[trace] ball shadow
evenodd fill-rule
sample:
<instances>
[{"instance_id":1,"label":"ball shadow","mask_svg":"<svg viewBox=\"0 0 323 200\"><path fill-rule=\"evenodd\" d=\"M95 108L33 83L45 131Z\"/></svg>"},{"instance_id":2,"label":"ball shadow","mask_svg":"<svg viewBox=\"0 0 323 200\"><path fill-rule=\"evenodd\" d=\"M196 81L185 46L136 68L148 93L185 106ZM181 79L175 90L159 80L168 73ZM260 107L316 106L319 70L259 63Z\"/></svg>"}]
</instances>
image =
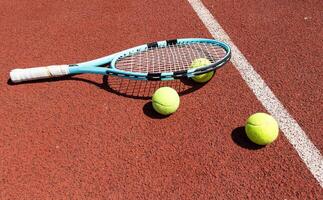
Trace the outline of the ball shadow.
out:
<instances>
[{"instance_id":1,"label":"ball shadow","mask_svg":"<svg viewBox=\"0 0 323 200\"><path fill-rule=\"evenodd\" d=\"M255 144L256 143L251 142L247 136L245 131L245 127L243 126L234 129L231 134L232 140L238 145L243 148L245 148L251 150L256 150L264 148L264 146Z\"/></svg>"},{"instance_id":2,"label":"ball shadow","mask_svg":"<svg viewBox=\"0 0 323 200\"><path fill-rule=\"evenodd\" d=\"M153 119L164 119L169 117L171 115L162 115L158 113L153 109L152 102L147 102L143 107L143 111L145 115Z\"/></svg>"}]
</instances>

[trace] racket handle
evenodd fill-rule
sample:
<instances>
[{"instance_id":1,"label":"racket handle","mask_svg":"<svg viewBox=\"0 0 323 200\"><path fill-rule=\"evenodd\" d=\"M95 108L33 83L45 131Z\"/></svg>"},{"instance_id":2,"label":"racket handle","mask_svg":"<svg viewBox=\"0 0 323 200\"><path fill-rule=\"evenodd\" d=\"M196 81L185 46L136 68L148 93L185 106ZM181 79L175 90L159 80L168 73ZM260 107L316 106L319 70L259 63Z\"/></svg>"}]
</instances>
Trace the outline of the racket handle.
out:
<instances>
[{"instance_id":1,"label":"racket handle","mask_svg":"<svg viewBox=\"0 0 323 200\"><path fill-rule=\"evenodd\" d=\"M10 78L12 82L16 83L26 81L44 79L54 77L63 76L69 74L69 65L51 65L53 66L39 67L30 68L22 69L17 69L11 70L10 74Z\"/></svg>"}]
</instances>

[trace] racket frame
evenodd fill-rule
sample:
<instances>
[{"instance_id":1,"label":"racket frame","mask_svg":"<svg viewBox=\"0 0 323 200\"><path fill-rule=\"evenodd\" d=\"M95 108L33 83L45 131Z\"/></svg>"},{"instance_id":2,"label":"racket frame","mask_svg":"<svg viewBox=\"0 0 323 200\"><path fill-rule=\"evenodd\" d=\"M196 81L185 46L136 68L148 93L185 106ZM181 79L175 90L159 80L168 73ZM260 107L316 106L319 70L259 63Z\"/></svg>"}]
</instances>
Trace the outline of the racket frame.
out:
<instances>
[{"instance_id":1,"label":"racket frame","mask_svg":"<svg viewBox=\"0 0 323 200\"><path fill-rule=\"evenodd\" d=\"M69 74L77 74L86 73L97 74L110 75L122 77L137 80L168 80L179 79L185 77L189 78L198 75L213 71L219 68L229 61L231 57L231 51L230 47L226 44L222 42L213 39L199 38L183 38L179 39L160 41L151 43L134 47L111 55L100 58L94 60L76 64L72 65L69 65ZM165 47L168 45L180 44L181 45L191 44L194 43L207 43L217 45L221 47L226 51L226 55L220 60L216 62L206 66L173 72L153 73L145 73L126 71L117 69L115 66L118 59L140 52L145 51L149 48L154 47Z\"/></svg>"}]
</instances>

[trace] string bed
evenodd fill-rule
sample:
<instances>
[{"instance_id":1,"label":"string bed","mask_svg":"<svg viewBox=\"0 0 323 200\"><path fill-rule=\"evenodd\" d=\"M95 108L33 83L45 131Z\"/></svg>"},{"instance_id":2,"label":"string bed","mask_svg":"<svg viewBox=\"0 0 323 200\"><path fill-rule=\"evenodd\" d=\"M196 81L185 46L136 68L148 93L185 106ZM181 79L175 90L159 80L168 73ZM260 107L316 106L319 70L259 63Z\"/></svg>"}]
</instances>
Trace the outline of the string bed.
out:
<instances>
[{"instance_id":1,"label":"string bed","mask_svg":"<svg viewBox=\"0 0 323 200\"><path fill-rule=\"evenodd\" d=\"M178 44L170 45L162 47L154 47L148 48L144 51L133 54L119 59L116 63L116 68L121 70L134 72L149 73L159 73L179 71L189 69L192 61L198 58L207 58L212 64L220 60L226 55L226 51L220 46L214 44L206 43L193 43L191 44Z\"/></svg>"}]
</instances>

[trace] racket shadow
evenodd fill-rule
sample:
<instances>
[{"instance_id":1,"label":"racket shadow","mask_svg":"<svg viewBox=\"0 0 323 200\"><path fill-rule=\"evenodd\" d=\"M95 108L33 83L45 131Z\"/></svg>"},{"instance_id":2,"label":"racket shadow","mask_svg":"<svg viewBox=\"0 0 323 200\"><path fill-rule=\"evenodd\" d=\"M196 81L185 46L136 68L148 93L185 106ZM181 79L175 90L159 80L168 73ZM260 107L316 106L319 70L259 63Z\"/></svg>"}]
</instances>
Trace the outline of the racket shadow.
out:
<instances>
[{"instance_id":1,"label":"racket shadow","mask_svg":"<svg viewBox=\"0 0 323 200\"><path fill-rule=\"evenodd\" d=\"M165 86L171 87L177 91L180 96L193 92L203 87L206 84L201 84L193 82L189 79L181 79L166 81L148 81L134 80L128 79L112 76L108 76L106 75L102 77L102 83L100 83L73 75L62 77L55 77L47 79L41 80L36 80L28 81L20 83L14 83L8 78L7 84L12 86L16 85L25 84L32 84L53 82L64 81L80 81L88 83L94 85L99 88L114 94L125 97L130 98L146 100L151 99L152 95L158 88L163 87L167 87Z\"/></svg>"},{"instance_id":2,"label":"racket shadow","mask_svg":"<svg viewBox=\"0 0 323 200\"><path fill-rule=\"evenodd\" d=\"M147 100L151 98L153 94L158 88L163 87L171 87L177 91L180 96L188 94L201 88L206 84L199 84L192 81L188 79L181 79L166 81L149 81L133 80L127 79L111 76L103 76L103 85L108 87L103 88L110 92L118 95L130 98Z\"/></svg>"}]
</instances>

